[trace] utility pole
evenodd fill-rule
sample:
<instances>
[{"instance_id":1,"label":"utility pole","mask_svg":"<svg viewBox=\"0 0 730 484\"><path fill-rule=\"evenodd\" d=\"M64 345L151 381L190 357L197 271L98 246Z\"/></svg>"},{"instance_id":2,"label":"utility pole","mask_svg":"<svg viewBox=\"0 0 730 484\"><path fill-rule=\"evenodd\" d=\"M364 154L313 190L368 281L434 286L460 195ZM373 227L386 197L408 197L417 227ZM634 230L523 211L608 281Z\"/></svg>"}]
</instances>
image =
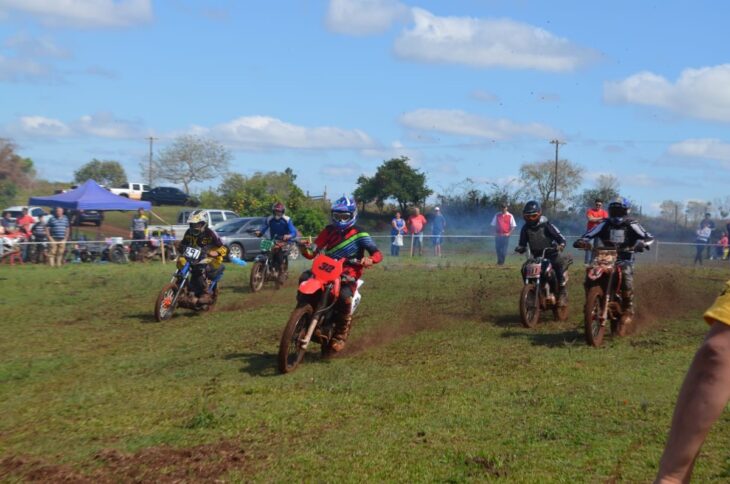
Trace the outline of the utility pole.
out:
<instances>
[{"instance_id":1,"label":"utility pole","mask_svg":"<svg viewBox=\"0 0 730 484\"><path fill-rule=\"evenodd\" d=\"M567 143L556 139L554 139L549 142L555 145L555 162L554 185L554 196L553 215L557 215L557 202L558 180L558 170L559 150L559 146Z\"/></svg>"},{"instance_id":2,"label":"utility pole","mask_svg":"<svg viewBox=\"0 0 730 484\"><path fill-rule=\"evenodd\" d=\"M160 139L150 136L144 139L150 140L149 141L149 163L148 180L148 184L151 189L152 181L152 173L153 151L153 143L154 141Z\"/></svg>"}]
</instances>

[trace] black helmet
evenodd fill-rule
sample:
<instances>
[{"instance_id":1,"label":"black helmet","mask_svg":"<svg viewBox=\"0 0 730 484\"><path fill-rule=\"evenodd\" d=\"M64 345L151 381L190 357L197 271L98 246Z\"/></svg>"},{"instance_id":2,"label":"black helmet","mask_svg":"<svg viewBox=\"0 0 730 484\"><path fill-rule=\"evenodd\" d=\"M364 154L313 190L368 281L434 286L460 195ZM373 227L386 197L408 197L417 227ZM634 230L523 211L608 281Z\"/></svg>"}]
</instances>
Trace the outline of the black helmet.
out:
<instances>
[{"instance_id":1,"label":"black helmet","mask_svg":"<svg viewBox=\"0 0 730 484\"><path fill-rule=\"evenodd\" d=\"M625 216L629 213L631 206L630 202L626 199L622 197L618 197L610 201L608 208L608 212L609 218L616 222L621 222Z\"/></svg>"},{"instance_id":2,"label":"black helmet","mask_svg":"<svg viewBox=\"0 0 730 484\"><path fill-rule=\"evenodd\" d=\"M539 222L541 217L542 213L541 207L539 201L532 200L527 202L523 208L522 215L523 213L523 218L527 224L533 225Z\"/></svg>"}]
</instances>

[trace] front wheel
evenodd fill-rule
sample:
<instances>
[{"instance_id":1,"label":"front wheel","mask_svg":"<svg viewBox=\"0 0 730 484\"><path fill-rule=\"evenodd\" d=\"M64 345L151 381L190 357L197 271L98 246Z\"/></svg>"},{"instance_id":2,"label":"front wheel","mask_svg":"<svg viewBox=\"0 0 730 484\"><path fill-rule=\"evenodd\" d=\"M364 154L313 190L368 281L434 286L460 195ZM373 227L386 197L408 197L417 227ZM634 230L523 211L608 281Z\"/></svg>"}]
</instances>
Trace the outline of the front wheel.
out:
<instances>
[{"instance_id":1,"label":"front wheel","mask_svg":"<svg viewBox=\"0 0 730 484\"><path fill-rule=\"evenodd\" d=\"M303 360L306 350L300 346L300 340L305 336L310 324L314 310L310 304L305 304L296 308L292 313L288 321L281 338L278 356L278 365L280 373L288 373L294 371Z\"/></svg>"},{"instance_id":2,"label":"front wheel","mask_svg":"<svg viewBox=\"0 0 730 484\"><path fill-rule=\"evenodd\" d=\"M521 323L525 328L534 328L539 321L540 315L539 290L534 283L528 283L523 286L521 293L519 306Z\"/></svg>"},{"instance_id":3,"label":"front wheel","mask_svg":"<svg viewBox=\"0 0 730 484\"><path fill-rule=\"evenodd\" d=\"M258 292L263 288L265 276L265 267L264 262L260 261L256 261L253 265L251 270L250 279L250 287L253 292Z\"/></svg>"},{"instance_id":4,"label":"front wheel","mask_svg":"<svg viewBox=\"0 0 730 484\"><path fill-rule=\"evenodd\" d=\"M601 286L596 285L589 289L586 296L586 301L584 309L584 317L585 335L587 344L597 347L602 346L606 328L601 319L604 312L604 292Z\"/></svg>"},{"instance_id":5,"label":"front wheel","mask_svg":"<svg viewBox=\"0 0 730 484\"><path fill-rule=\"evenodd\" d=\"M160 322L170 319L175 311L177 304L177 300L176 296L179 290L178 286L174 283L169 283L163 287L158 296L155 306L155 319Z\"/></svg>"}]
</instances>

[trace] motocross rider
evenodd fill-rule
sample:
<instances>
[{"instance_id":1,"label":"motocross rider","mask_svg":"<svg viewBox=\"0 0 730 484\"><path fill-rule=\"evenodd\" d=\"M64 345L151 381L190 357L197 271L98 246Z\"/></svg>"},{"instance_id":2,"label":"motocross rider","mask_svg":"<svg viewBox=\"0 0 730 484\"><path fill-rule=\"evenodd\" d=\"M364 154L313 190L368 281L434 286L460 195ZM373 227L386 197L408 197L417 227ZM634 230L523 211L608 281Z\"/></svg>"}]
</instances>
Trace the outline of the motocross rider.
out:
<instances>
[{"instance_id":1,"label":"motocross rider","mask_svg":"<svg viewBox=\"0 0 730 484\"><path fill-rule=\"evenodd\" d=\"M331 209L331 224L325 227L317 237L312 245L302 244L302 255L311 260L318 252L322 252L329 257L336 259L346 258L350 259L355 258L360 260L360 265L346 262L343 271L343 279L339 298L334 310L335 333L330 344L330 349L335 352L341 351L344 347L350 332L352 320L351 309L352 299L357 287L357 280L361 277L362 269L380 262L383 258L382 254L369 234L354 224L357 218L357 208L355 199L344 195L333 203ZM305 271L299 281L305 280L311 276L311 271ZM366 250L370 256L364 255Z\"/></svg>"},{"instance_id":2,"label":"motocross rider","mask_svg":"<svg viewBox=\"0 0 730 484\"><path fill-rule=\"evenodd\" d=\"M563 307L567 305L567 288L564 274L566 269L572 262L571 256L563 256L559 253L565 248L566 240L557 228L544 217L539 202L533 200L526 203L522 212L525 223L521 230L518 245L514 252L523 253L529 248L531 253L536 256L542 255L544 250L550 248L557 248L556 252L548 252L545 257L550 260L559 284L558 297L558 306Z\"/></svg>"},{"instance_id":3,"label":"motocross rider","mask_svg":"<svg viewBox=\"0 0 730 484\"><path fill-rule=\"evenodd\" d=\"M297 234L297 230L294 225L290 217L285 215L285 207L282 202L277 202L272 207L272 215L266 218L265 223L259 229L255 231L255 236L260 237L268 230L270 239L287 241L296 238ZM277 270L282 267L282 263L288 255L282 251L277 251L273 252L274 266Z\"/></svg>"},{"instance_id":4,"label":"motocross rider","mask_svg":"<svg viewBox=\"0 0 730 484\"><path fill-rule=\"evenodd\" d=\"M211 259L206 268L205 273L191 281L194 294L193 304L209 304L213 302L211 294L207 291L206 278L212 281L221 278L225 267L221 264L227 252L227 249L217 234L208 226L203 211L195 211L188 220L189 227L182 238L179 251L182 255L187 247L199 248ZM185 257L181 255L177 260L178 269L182 268L186 262Z\"/></svg>"},{"instance_id":5,"label":"motocross rider","mask_svg":"<svg viewBox=\"0 0 730 484\"><path fill-rule=\"evenodd\" d=\"M634 296L633 281L633 272L634 252L642 252L650 247L654 240L653 236L642 227L639 222L629 217L631 205L627 198L617 197L608 204L608 218L590 230L574 243L574 247L589 250L591 240L598 237L603 247L617 249L619 263L623 274L621 287L622 309L622 317L620 322L624 328L633 321L634 311L633 300Z\"/></svg>"}]
</instances>

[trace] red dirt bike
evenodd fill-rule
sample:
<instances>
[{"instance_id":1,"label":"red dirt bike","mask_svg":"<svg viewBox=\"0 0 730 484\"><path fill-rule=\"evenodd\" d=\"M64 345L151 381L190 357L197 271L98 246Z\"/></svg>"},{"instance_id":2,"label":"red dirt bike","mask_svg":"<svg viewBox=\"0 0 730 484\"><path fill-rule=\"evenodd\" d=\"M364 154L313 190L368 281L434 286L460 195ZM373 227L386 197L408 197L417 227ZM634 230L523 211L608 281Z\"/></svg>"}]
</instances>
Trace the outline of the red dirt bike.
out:
<instances>
[{"instance_id":1,"label":"red dirt bike","mask_svg":"<svg viewBox=\"0 0 730 484\"><path fill-rule=\"evenodd\" d=\"M333 310L339 296L342 282L352 282L352 278L343 274L344 263L360 265L360 261L355 259L334 259L320 253L314 258L311 271L314 276L300 283L297 295L298 305L291 314L281 338L278 356L278 366L281 373L288 373L294 371L302 361L311 341L320 344L323 355L328 355L329 345L334 332ZM354 313L361 299L359 288L363 283L362 279L358 281L352 303L351 314Z\"/></svg>"},{"instance_id":2,"label":"red dirt bike","mask_svg":"<svg viewBox=\"0 0 730 484\"><path fill-rule=\"evenodd\" d=\"M554 254L559 250L555 248L546 248L540 256L528 258L523 265L521 271L524 280L524 284L519 301L520 318L523 326L529 328L534 328L540 320L541 311L552 310L554 319L558 321L566 321L568 316L568 306L559 307L557 297L559 289L559 281L550 261L546 256ZM567 260L564 275L566 282L568 278L567 269L572 261Z\"/></svg>"},{"instance_id":3,"label":"red dirt bike","mask_svg":"<svg viewBox=\"0 0 730 484\"><path fill-rule=\"evenodd\" d=\"M616 248L599 248L593 248L594 258L586 270L585 288L586 292L586 300L584 308L584 319L585 335L587 344L596 347L602 346L606 330L606 325L610 324L611 333L622 337L625 331L620 321L623 314L621 292L623 273ZM640 241L631 252L642 252L646 247ZM589 249L590 245L579 248Z\"/></svg>"}]
</instances>

